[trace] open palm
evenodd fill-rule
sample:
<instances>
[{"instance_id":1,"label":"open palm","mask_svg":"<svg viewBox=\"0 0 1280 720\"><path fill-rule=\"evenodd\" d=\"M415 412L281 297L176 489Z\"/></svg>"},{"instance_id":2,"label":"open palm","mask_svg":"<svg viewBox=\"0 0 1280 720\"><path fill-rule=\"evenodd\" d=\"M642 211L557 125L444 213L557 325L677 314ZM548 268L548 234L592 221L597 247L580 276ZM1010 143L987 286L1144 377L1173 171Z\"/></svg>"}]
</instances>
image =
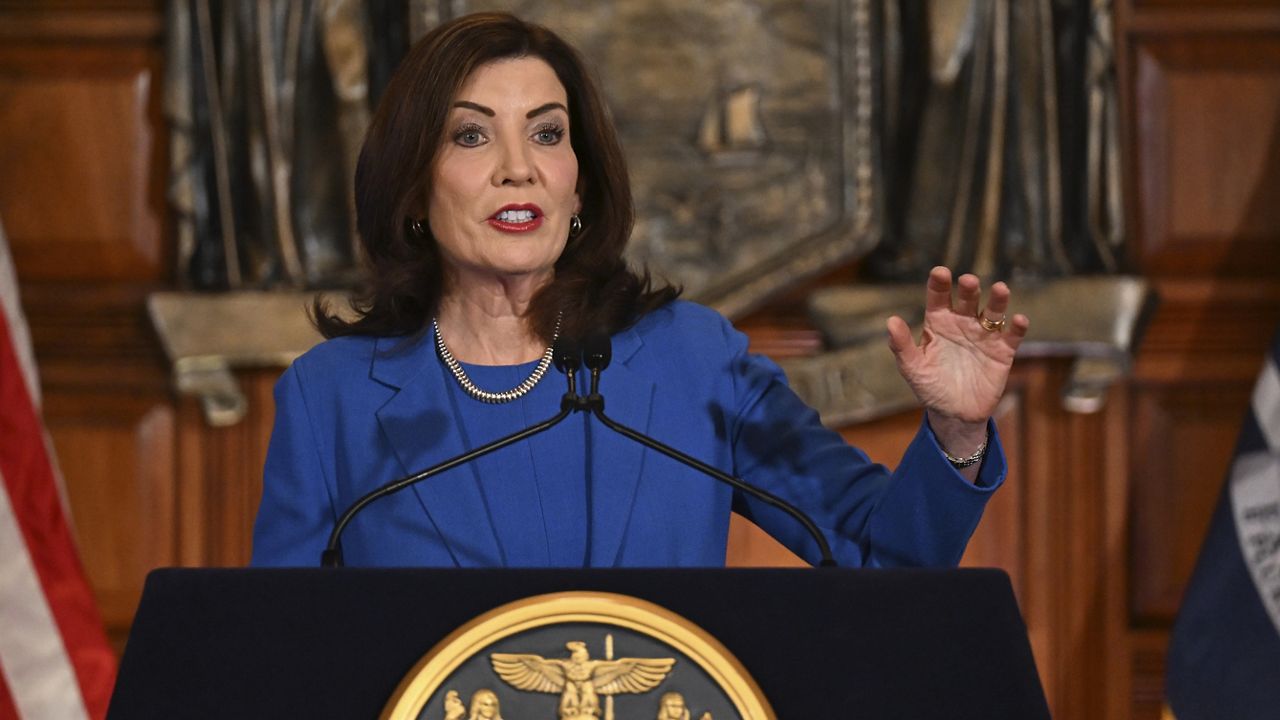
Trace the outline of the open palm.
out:
<instances>
[{"instance_id":1,"label":"open palm","mask_svg":"<svg viewBox=\"0 0 1280 720\"><path fill-rule=\"evenodd\" d=\"M920 343L916 343L906 322L894 315L888 322L890 348L894 352L899 370L920 401L931 413L968 423L984 423L991 416L1004 391L1015 354L1029 327L1028 317L1018 314L1004 321L1011 294L1004 282L997 282L991 288L987 305L981 314L987 318L986 328L980 317L981 283L975 275L967 274L957 279L954 301L951 271L944 267L935 267L930 273L926 288L926 309Z\"/></svg>"}]
</instances>

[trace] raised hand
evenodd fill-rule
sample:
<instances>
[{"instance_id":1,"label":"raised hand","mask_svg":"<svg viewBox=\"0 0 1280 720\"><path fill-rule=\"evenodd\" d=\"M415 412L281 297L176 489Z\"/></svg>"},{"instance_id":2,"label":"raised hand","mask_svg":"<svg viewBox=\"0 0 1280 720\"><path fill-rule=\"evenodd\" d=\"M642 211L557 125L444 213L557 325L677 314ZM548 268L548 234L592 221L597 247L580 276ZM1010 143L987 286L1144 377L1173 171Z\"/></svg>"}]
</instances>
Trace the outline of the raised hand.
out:
<instances>
[{"instance_id":1,"label":"raised hand","mask_svg":"<svg viewBox=\"0 0 1280 720\"><path fill-rule=\"evenodd\" d=\"M920 343L916 343L906 322L896 315L888 319L889 342L900 372L928 412L931 425L948 452L959 454L980 443L985 436L985 423L994 411L1004 391L1014 356L1029 327L1029 319L1020 313L1006 319L1011 293L1006 283L998 282L991 287L986 307L980 311L981 289L979 278L971 274L962 275L956 282L955 299L950 269L939 266L931 270L926 287L926 309Z\"/></svg>"}]
</instances>

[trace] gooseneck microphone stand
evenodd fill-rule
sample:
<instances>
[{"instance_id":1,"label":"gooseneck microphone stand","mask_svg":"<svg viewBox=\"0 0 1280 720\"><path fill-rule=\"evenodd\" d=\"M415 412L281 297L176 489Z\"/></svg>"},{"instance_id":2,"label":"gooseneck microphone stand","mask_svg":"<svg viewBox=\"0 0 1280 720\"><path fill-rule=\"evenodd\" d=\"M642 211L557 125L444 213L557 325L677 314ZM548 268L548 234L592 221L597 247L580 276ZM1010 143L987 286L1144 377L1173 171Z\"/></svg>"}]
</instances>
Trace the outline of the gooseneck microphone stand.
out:
<instances>
[{"instance_id":1,"label":"gooseneck microphone stand","mask_svg":"<svg viewBox=\"0 0 1280 720\"><path fill-rule=\"evenodd\" d=\"M554 367L567 375L568 389L562 398L560 411L549 419L493 441L419 472L388 483L360 497L341 516L331 532L328 543L321 556L321 567L343 567L340 539L343 531L357 513L376 500L395 493L416 483L451 469L514 443L545 431L558 424L573 412L583 409L583 399L576 393L575 374L581 364L581 352L577 344L568 338L560 337L553 348Z\"/></svg>"},{"instance_id":2,"label":"gooseneck microphone stand","mask_svg":"<svg viewBox=\"0 0 1280 720\"><path fill-rule=\"evenodd\" d=\"M589 411L607 427L641 444L733 487L785 512L802 525L818 546L821 558L819 567L836 567L828 542L811 518L790 503L779 497L745 482L611 419L604 412L604 398L599 392L600 373L609 365L611 358L611 342L609 337L601 332L587 337L583 346L585 364L590 373L590 392L581 402L582 409Z\"/></svg>"},{"instance_id":3,"label":"gooseneck microphone stand","mask_svg":"<svg viewBox=\"0 0 1280 720\"><path fill-rule=\"evenodd\" d=\"M649 448L731 486L788 514L801 524L817 545L821 556L819 567L832 567L836 565L828 543L811 518L783 499L743 481L611 419L604 412L604 399L599 390L600 376L611 360L611 343L609 337L601 333L589 336L583 349L566 337L559 338L552 350L556 369L566 374L568 389L562 397L560 411L546 420L488 443L422 471L388 483L360 497L339 518L331 532L328 543L320 558L322 567L343 567L340 536L356 514L374 501L511 444L548 430L576 411L589 411L607 427ZM590 392L585 398L577 393L575 375L584 359L591 377Z\"/></svg>"}]
</instances>

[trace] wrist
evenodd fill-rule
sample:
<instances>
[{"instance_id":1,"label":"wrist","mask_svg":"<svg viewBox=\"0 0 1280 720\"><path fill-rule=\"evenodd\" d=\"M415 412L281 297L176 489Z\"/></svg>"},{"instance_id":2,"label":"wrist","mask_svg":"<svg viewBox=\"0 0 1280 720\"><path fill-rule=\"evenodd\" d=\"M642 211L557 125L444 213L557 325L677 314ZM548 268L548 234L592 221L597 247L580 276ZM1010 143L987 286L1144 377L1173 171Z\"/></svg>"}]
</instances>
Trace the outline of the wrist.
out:
<instances>
[{"instance_id":1,"label":"wrist","mask_svg":"<svg viewBox=\"0 0 1280 720\"><path fill-rule=\"evenodd\" d=\"M986 437L976 449L973 453L963 457L952 456L944 447L943 452L944 456L951 465L958 470L970 467L984 460L990 437Z\"/></svg>"},{"instance_id":2,"label":"wrist","mask_svg":"<svg viewBox=\"0 0 1280 720\"><path fill-rule=\"evenodd\" d=\"M957 468L964 468L979 462L984 458L989 439L988 430L988 421L967 421L929 411L927 415L927 420L937 442L949 462Z\"/></svg>"}]
</instances>

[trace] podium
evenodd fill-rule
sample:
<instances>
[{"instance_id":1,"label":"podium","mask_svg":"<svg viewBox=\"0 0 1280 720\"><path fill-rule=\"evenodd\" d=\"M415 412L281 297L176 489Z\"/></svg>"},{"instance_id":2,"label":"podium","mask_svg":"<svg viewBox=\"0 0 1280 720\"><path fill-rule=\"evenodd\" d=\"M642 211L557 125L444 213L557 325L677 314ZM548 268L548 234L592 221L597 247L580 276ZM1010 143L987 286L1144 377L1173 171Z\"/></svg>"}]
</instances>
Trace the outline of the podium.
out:
<instances>
[{"instance_id":1,"label":"podium","mask_svg":"<svg viewBox=\"0 0 1280 720\"><path fill-rule=\"evenodd\" d=\"M148 578L122 660L109 714L111 718L377 717L422 656L453 632L500 606L534 596L569 591L613 592L653 603L693 623L721 643L754 680L778 718L1028 719L1050 717L1025 630L1007 575L997 570L692 569L500 570L304 568L295 569L161 569ZM506 711L506 720L539 720Z\"/></svg>"}]
</instances>

